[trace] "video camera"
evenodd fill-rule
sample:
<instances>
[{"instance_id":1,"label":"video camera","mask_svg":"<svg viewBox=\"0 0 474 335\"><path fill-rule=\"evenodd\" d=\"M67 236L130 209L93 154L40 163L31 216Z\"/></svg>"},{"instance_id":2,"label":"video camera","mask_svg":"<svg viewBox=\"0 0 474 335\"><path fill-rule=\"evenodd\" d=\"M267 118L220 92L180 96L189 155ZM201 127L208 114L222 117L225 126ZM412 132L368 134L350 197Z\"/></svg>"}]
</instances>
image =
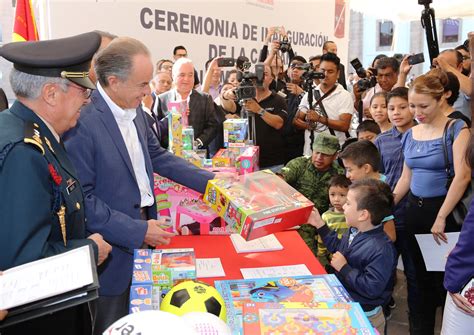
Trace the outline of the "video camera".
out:
<instances>
[{"instance_id":1,"label":"video camera","mask_svg":"<svg viewBox=\"0 0 474 335\"><path fill-rule=\"evenodd\" d=\"M305 71L301 76L303 79L305 81L317 79L324 79L325 77L324 73L322 72L315 71L311 63L307 63L303 64L298 64L298 65L294 67L302 70Z\"/></svg>"},{"instance_id":2,"label":"video camera","mask_svg":"<svg viewBox=\"0 0 474 335\"><path fill-rule=\"evenodd\" d=\"M244 71L237 73L237 79L239 82L235 92L237 99L242 102L243 101L253 99L256 97L256 87L262 87L264 78L264 65L260 64L255 65L255 73L249 72L250 63L246 62L243 67Z\"/></svg>"},{"instance_id":3,"label":"video camera","mask_svg":"<svg viewBox=\"0 0 474 335\"><path fill-rule=\"evenodd\" d=\"M369 68L372 74L371 76L367 78L367 72L358 58L355 58L350 62L357 74L361 79L356 83L357 86L359 91L364 91L375 86L377 83L376 77L377 75L377 69L373 68Z\"/></svg>"}]
</instances>

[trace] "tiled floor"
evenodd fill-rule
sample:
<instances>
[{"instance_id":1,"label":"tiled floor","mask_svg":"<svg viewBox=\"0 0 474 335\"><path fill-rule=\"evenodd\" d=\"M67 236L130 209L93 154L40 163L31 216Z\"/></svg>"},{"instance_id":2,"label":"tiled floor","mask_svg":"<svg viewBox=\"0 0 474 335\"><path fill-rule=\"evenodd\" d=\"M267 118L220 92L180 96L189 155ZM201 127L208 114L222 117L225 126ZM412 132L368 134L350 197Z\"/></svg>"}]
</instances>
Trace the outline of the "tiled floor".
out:
<instances>
[{"instance_id":1,"label":"tiled floor","mask_svg":"<svg viewBox=\"0 0 474 335\"><path fill-rule=\"evenodd\" d=\"M405 277L402 270L397 270L397 283L395 287L393 295L397 305L396 307L392 312L392 318L388 322L387 335L409 335L408 317L407 313L408 309L407 304L407 294ZM435 331L435 335L440 334L442 317L441 314L441 308L439 308L437 312L436 326Z\"/></svg>"}]
</instances>

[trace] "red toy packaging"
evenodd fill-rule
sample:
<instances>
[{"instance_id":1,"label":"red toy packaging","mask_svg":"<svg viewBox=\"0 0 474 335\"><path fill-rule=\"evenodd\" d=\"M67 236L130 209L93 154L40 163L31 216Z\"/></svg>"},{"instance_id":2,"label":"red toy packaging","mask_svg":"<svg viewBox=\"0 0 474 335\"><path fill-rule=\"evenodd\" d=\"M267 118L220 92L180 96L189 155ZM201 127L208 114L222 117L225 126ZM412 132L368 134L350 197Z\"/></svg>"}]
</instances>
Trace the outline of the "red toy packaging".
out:
<instances>
[{"instance_id":1,"label":"red toy packaging","mask_svg":"<svg viewBox=\"0 0 474 335\"><path fill-rule=\"evenodd\" d=\"M246 240L250 240L306 223L314 204L307 199L283 180L268 170L258 172L242 175L237 180L223 179L215 179L208 182L204 199L233 230L241 234Z\"/></svg>"}]
</instances>

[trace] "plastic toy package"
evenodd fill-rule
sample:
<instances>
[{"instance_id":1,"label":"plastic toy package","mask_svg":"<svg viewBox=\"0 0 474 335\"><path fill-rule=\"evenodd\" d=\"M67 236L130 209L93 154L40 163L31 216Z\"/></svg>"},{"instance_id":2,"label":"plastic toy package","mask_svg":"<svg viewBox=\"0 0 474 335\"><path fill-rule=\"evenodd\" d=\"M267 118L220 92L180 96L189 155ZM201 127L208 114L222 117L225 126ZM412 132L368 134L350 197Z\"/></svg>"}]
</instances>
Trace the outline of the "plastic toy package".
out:
<instances>
[{"instance_id":1,"label":"plastic toy package","mask_svg":"<svg viewBox=\"0 0 474 335\"><path fill-rule=\"evenodd\" d=\"M227 179L215 179L209 181L205 192L204 199L233 230L241 234L247 241L299 225L306 223L314 204L269 170L265 170L242 175L237 180Z\"/></svg>"}]
</instances>

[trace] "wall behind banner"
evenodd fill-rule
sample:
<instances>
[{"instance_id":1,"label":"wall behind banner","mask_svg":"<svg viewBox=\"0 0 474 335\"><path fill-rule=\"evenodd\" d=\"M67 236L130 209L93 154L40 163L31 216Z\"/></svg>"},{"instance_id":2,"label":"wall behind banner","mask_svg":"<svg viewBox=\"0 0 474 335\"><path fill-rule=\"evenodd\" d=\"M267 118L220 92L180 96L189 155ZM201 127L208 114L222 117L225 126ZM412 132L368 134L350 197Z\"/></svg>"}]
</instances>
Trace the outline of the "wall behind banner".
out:
<instances>
[{"instance_id":1,"label":"wall behind banner","mask_svg":"<svg viewBox=\"0 0 474 335\"><path fill-rule=\"evenodd\" d=\"M99 0L71 1L46 1L43 20L48 21L47 30L42 35L51 38L60 38L96 29L108 31L117 35L134 37L145 43L151 51L154 61L163 58L171 58L174 46L183 45L187 48L189 57L194 61L196 68L202 72L205 63L209 58L217 56L236 57L246 55L252 63L256 63L266 35L266 28L270 26L285 26L295 52L307 58L321 53L324 40L333 40L337 43L339 55L346 64L348 39L349 10L344 11L344 5L349 8L349 1L339 0L310 0L296 1L274 0L243 0L201 1L197 0L177 1L103 1Z\"/></svg>"}]
</instances>

